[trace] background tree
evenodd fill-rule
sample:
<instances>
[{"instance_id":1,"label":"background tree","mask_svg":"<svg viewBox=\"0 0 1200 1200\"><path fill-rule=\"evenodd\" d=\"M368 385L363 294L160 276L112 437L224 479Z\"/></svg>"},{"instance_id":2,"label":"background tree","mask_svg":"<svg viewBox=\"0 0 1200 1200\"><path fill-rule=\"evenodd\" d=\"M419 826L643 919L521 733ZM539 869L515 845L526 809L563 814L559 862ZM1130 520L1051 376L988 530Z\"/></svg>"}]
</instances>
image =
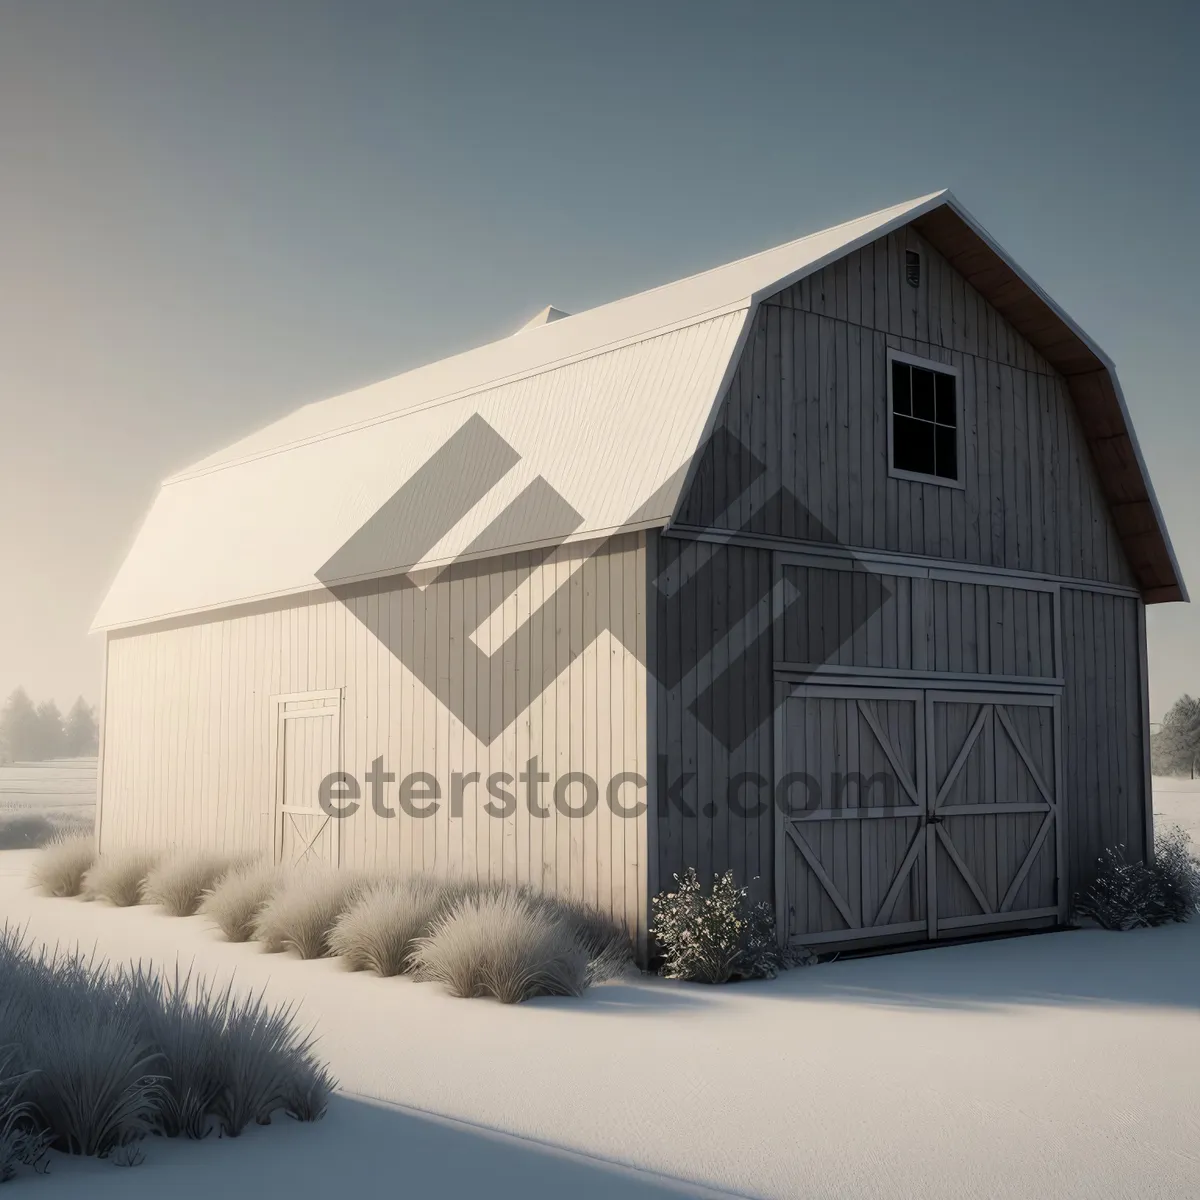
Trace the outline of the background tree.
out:
<instances>
[{"instance_id":1,"label":"background tree","mask_svg":"<svg viewBox=\"0 0 1200 1200\"><path fill-rule=\"evenodd\" d=\"M1195 775L1200 769L1200 701L1186 694L1177 700L1165 717L1160 731L1151 737L1152 768L1156 775Z\"/></svg>"},{"instance_id":2,"label":"background tree","mask_svg":"<svg viewBox=\"0 0 1200 1200\"><path fill-rule=\"evenodd\" d=\"M0 714L0 761L24 761L36 757L39 747L39 720L33 703L24 689L19 686L8 698Z\"/></svg>"},{"instance_id":3,"label":"background tree","mask_svg":"<svg viewBox=\"0 0 1200 1200\"><path fill-rule=\"evenodd\" d=\"M64 752L64 731L62 715L56 703L52 700L46 700L37 705L36 711L37 725L36 753L32 757L38 761L60 757Z\"/></svg>"},{"instance_id":4,"label":"background tree","mask_svg":"<svg viewBox=\"0 0 1200 1200\"><path fill-rule=\"evenodd\" d=\"M94 708L86 703L80 695L70 710L65 721L63 753L67 756L75 757L96 755L98 751L98 730Z\"/></svg>"}]
</instances>

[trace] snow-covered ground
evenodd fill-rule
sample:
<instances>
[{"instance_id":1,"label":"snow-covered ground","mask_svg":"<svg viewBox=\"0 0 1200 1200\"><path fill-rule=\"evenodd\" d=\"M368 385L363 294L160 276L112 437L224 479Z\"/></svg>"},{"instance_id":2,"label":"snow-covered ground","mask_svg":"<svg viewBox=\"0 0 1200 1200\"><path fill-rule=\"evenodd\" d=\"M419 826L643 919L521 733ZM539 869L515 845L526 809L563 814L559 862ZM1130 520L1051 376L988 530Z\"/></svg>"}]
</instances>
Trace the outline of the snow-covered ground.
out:
<instances>
[{"instance_id":1,"label":"snow-covered ground","mask_svg":"<svg viewBox=\"0 0 1200 1200\"><path fill-rule=\"evenodd\" d=\"M210 1200L215 1195L479 1197L559 1198L700 1196L839 1197L1184 1197L1200 1185L1200 923L1123 934L1081 930L841 962L793 972L776 981L711 989L638 978L603 985L582 1000L544 1000L517 1007L451 999L433 985L348 974L337 961L305 962L223 942L200 919L169 919L148 908L124 910L35 896L26 886L30 852L0 853L0 910L45 942L93 944L108 957L193 962L215 976L299 1000L345 1090L318 1126L279 1122L236 1141L148 1143L148 1162L134 1169L55 1158L51 1178L23 1178L12 1194L55 1200L82 1195ZM1156 798L1164 818L1193 821L1200 796L1169 785Z\"/></svg>"},{"instance_id":2,"label":"snow-covered ground","mask_svg":"<svg viewBox=\"0 0 1200 1200\"><path fill-rule=\"evenodd\" d=\"M1178 825L1188 832L1194 845L1200 850L1200 780L1155 777L1154 782L1154 806L1156 825L1161 828L1164 824Z\"/></svg>"},{"instance_id":3,"label":"snow-covered ground","mask_svg":"<svg viewBox=\"0 0 1200 1200\"><path fill-rule=\"evenodd\" d=\"M44 818L52 830L76 831L90 827L94 823L97 780L97 760L93 757L0 765L0 847L31 844L22 838L11 838L7 835L22 818L34 815Z\"/></svg>"}]
</instances>

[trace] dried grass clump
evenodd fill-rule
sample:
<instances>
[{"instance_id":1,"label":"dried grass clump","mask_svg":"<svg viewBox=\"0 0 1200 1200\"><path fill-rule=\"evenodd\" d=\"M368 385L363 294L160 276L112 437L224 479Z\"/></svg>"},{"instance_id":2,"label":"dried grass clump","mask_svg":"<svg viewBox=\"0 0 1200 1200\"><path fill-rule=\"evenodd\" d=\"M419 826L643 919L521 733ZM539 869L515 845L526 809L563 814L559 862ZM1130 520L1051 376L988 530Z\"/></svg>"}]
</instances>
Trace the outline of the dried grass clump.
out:
<instances>
[{"instance_id":1,"label":"dried grass clump","mask_svg":"<svg viewBox=\"0 0 1200 1200\"><path fill-rule=\"evenodd\" d=\"M418 977L442 983L452 995L466 998L493 997L507 1004L545 995L581 995L588 983L588 957L568 926L542 906L515 891L464 897L436 921L430 934L418 941L411 960Z\"/></svg>"},{"instance_id":2,"label":"dried grass clump","mask_svg":"<svg viewBox=\"0 0 1200 1200\"><path fill-rule=\"evenodd\" d=\"M270 862L258 861L235 866L218 881L201 900L198 911L211 919L230 942L246 942L254 937L255 923L260 912L273 895L283 884L286 878L282 869Z\"/></svg>"},{"instance_id":3,"label":"dried grass clump","mask_svg":"<svg viewBox=\"0 0 1200 1200\"><path fill-rule=\"evenodd\" d=\"M289 876L285 884L268 899L255 918L253 935L270 953L292 950L305 959L323 957L331 953L330 939L337 919L367 890L370 880L359 874L322 869L300 870Z\"/></svg>"},{"instance_id":4,"label":"dried grass clump","mask_svg":"<svg viewBox=\"0 0 1200 1200\"><path fill-rule=\"evenodd\" d=\"M534 903L544 907L549 914L570 929L576 941L588 957L588 984L618 977L634 966L634 948L627 927L615 918L580 901L546 894L529 895Z\"/></svg>"},{"instance_id":5,"label":"dried grass clump","mask_svg":"<svg viewBox=\"0 0 1200 1200\"><path fill-rule=\"evenodd\" d=\"M349 969L370 971L382 976L394 976L407 971L417 940L429 934L435 921L455 899L456 888L419 876L407 879L384 879L372 884L337 918L329 938L330 953L342 957Z\"/></svg>"},{"instance_id":6,"label":"dried grass clump","mask_svg":"<svg viewBox=\"0 0 1200 1200\"><path fill-rule=\"evenodd\" d=\"M230 857L221 855L176 853L162 860L148 874L142 888L142 896L145 903L160 905L168 915L180 917L195 915L206 893L215 887L232 866Z\"/></svg>"},{"instance_id":7,"label":"dried grass clump","mask_svg":"<svg viewBox=\"0 0 1200 1200\"><path fill-rule=\"evenodd\" d=\"M159 857L156 853L138 849L128 849L100 856L83 877L83 895L89 899L105 899L115 906L124 907L140 904L142 898L142 888L148 876L157 864Z\"/></svg>"},{"instance_id":8,"label":"dried grass clump","mask_svg":"<svg viewBox=\"0 0 1200 1200\"><path fill-rule=\"evenodd\" d=\"M73 897L81 894L85 875L95 862L94 840L91 835L79 834L58 839L45 846L37 857L33 867L32 876L34 884L43 895L54 897Z\"/></svg>"},{"instance_id":9,"label":"dried grass clump","mask_svg":"<svg viewBox=\"0 0 1200 1200\"><path fill-rule=\"evenodd\" d=\"M254 1120L265 1124L280 1108L298 1119L313 1120L322 1114L335 1083L314 1055L312 1037L297 1030L292 1006L268 1007L262 995L239 998L177 971L170 980L149 967L119 970L81 955L31 951L19 933L7 927L0 931L0 1047L0 1117L0 1180L24 1163L36 1164L47 1147L129 1163L141 1160L136 1143L148 1135L204 1137L216 1122L226 1135L235 1136Z\"/></svg>"}]
</instances>

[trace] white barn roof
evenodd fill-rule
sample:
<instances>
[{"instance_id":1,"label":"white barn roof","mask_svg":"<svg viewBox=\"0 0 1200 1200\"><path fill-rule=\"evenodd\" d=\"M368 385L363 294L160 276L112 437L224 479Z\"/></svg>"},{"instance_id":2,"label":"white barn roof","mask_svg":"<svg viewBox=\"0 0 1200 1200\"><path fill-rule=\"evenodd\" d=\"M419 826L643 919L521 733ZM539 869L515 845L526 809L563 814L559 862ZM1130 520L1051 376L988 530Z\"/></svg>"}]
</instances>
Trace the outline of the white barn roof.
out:
<instances>
[{"instance_id":1,"label":"white barn roof","mask_svg":"<svg viewBox=\"0 0 1200 1200\"><path fill-rule=\"evenodd\" d=\"M446 563L458 558L667 524L675 508L686 472L734 368L757 302L896 228L920 220L920 229L1057 367L1082 378L1097 414L1116 492L1105 489L1147 599L1184 599L1182 583L1110 362L1019 270L947 192L939 192L580 314L530 322L518 334L326 401L308 405L166 480L96 617L94 628L126 626ZM404 512L389 512L388 503L406 483L409 503ZM1050 332L1039 338L1028 333L1038 321ZM1012 316L1022 304L1033 316Z\"/></svg>"}]
</instances>

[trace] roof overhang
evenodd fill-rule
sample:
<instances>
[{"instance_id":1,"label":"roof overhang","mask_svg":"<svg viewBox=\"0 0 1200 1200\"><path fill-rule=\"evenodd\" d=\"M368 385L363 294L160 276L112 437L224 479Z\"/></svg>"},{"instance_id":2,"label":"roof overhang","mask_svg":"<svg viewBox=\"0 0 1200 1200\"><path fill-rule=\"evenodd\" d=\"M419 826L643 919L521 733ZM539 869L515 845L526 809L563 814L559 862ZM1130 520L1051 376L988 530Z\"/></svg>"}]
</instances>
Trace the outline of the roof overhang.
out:
<instances>
[{"instance_id":1,"label":"roof overhang","mask_svg":"<svg viewBox=\"0 0 1200 1200\"><path fill-rule=\"evenodd\" d=\"M1108 503L1122 545L1146 604L1188 600L1188 594L1134 430L1114 365L1107 355L1051 300L976 221L945 192L938 203L909 223L1063 376L1074 401L1103 495Z\"/></svg>"}]
</instances>

